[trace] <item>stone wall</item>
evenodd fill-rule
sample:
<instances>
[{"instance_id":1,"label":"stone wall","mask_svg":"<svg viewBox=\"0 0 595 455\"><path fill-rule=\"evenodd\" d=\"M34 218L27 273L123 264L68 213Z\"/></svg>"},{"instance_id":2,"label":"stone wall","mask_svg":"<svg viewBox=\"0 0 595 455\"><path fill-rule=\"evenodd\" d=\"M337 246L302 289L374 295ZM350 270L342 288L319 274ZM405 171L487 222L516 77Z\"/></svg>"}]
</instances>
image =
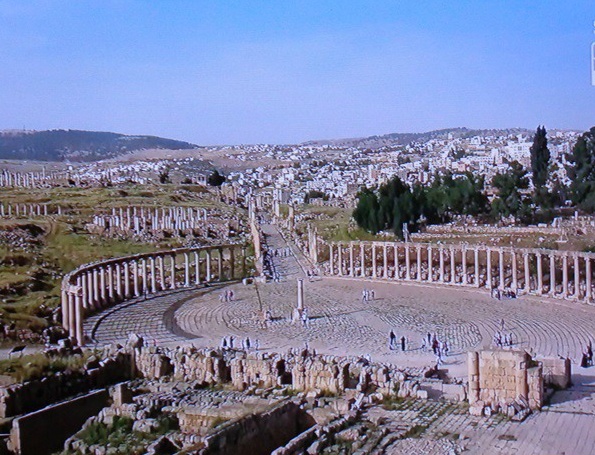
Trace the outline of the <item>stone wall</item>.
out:
<instances>
[{"instance_id":1,"label":"stone wall","mask_svg":"<svg viewBox=\"0 0 595 455\"><path fill-rule=\"evenodd\" d=\"M103 408L108 405L109 395L106 390L99 390L71 400L51 406L15 419L10 435L9 444L9 449L18 455L43 455L59 451L67 438L78 431L88 418L96 414Z\"/></svg>"},{"instance_id":2,"label":"stone wall","mask_svg":"<svg viewBox=\"0 0 595 455\"><path fill-rule=\"evenodd\" d=\"M496 412L502 410L509 414L508 408L514 406L523 409L529 408L535 410L541 409L544 399L543 366L539 363L534 361L528 353L524 351L485 350L478 352L468 352L469 381L469 402L471 406L471 412L480 414L487 406Z\"/></svg>"}]
</instances>

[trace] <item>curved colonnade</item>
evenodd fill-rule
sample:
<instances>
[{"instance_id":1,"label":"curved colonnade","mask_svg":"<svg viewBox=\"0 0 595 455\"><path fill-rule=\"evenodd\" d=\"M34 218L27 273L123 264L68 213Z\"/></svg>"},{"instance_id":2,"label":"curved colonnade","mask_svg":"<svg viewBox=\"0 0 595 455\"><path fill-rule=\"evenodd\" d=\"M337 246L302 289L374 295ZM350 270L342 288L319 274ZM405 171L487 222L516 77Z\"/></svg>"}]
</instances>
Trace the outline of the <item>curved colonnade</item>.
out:
<instances>
[{"instance_id":1,"label":"curved colonnade","mask_svg":"<svg viewBox=\"0 0 595 455\"><path fill-rule=\"evenodd\" d=\"M331 276L410 281L512 291L519 293L547 296L590 303L593 299L593 271L592 262L595 258L595 253L536 249L463 245L442 245L408 242L333 242L328 244L329 250L328 270Z\"/></svg>"},{"instance_id":2,"label":"curved colonnade","mask_svg":"<svg viewBox=\"0 0 595 455\"><path fill-rule=\"evenodd\" d=\"M191 288L205 283L227 281L243 278L246 274L246 246L241 244L224 244L224 245L183 248L116 258L84 265L66 275L62 282L61 311L63 328L82 346L85 342L85 335L83 329L83 320L88 315L129 299L182 288Z\"/></svg>"}]
</instances>

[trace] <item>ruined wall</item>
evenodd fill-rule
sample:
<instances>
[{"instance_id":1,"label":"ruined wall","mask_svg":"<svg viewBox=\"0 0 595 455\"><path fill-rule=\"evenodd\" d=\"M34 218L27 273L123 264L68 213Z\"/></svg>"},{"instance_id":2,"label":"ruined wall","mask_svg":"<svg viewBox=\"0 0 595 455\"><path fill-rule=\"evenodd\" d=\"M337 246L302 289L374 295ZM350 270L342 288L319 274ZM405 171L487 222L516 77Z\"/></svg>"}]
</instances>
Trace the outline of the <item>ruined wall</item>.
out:
<instances>
[{"instance_id":1,"label":"ruined wall","mask_svg":"<svg viewBox=\"0 0 595 455\"><path fill-rule=\"evenodd\" d=\"M528 352L522 351L485 350L480 352L469 352L468 357L469 379L469 402L472 407L479 409L489 406L493 409L503 409L515 403L522 408L541 409L544 399L542 365L534 362Z\"/></svg>"},{"instance_id":2,"label":"ruined wall","mask_svg":"<svg viewBox=\"0 0 595 455\"><path fill-rule=\"evenodd\" d=\"M206 448L199 453L203 455L215 454L220 455L235 455L240 453L244 455L268 455L276 448L284 445L296 436L314 425L314 420L310 417L293 402L285 402L264 413L250 416L223 426L221 429L205 438Z\"/></svg>"},{"instance_id":3,"label":"ruined wall","mask_svg":"<svg viewBox=\"0 0 595 455\"><path fill-rule=\"evenodd\" d=\"M42 455L52 453L61 449L66 439L78 431L89 417L96 414L103 408L108 405L109 395L106 390L99 390L71 400L45 408L18 418L13 421L13 426L10 434L9 447L13 452L19 455Z\"/></svg>"}]
</instances>

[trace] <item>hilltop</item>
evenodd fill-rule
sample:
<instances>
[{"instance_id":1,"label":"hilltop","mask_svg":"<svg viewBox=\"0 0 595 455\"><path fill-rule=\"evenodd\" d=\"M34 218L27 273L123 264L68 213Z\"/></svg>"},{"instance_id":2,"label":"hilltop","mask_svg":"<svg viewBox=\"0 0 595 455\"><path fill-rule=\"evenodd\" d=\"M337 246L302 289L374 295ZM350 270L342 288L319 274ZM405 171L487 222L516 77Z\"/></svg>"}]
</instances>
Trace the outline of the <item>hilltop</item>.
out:
<instances>
[{"instance_id":1,"label":"hilltop","mask_svg":"<svg viewBox=\"0 0 595 455\"><path fill-rule=\"evenodd\" d=\"M58 161L89 162L115 157L139 150L148 149L165 149L169 150L196 149L197 145L185 142L153 136L133 136L110 132L104 132L68 130L27 131L9 130L11 131L0 131L0 159L19 160Z\"/></svg>"}]
</instances>

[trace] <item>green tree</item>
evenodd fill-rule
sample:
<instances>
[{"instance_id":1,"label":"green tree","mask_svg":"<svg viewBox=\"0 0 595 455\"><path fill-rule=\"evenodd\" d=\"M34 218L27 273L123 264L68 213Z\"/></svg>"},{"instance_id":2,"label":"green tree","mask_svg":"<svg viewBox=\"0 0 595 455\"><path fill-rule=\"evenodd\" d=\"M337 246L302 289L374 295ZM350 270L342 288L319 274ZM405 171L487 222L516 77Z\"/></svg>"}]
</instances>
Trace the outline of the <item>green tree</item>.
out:
<instances>
[{"instance_id":1,"label":"green tree","mask_svg":"<svg viewBox=\"0 0 595 455\"><path fill-rule=\"evenodd\" d=\"M218 172L218 170L214 170L209 176L207 180L208 185L213 186L220 186L226 181L226 177Z\"/></svg>"},{"instance_id":2,"label":"green tree","mask_svg":"<svg viewBox=\"0 0 595 455\"><path fill-rule=\"evenodd\" d=\"M492 203L492 213L496 218L513 216L516 220L526 221L530 215L530 206L528 198L523 195L520 190L527 189L529 185L529 180L526 176L527 172L518 161L513 161L510 165L510 169L504 173L499 173L495 175L492 181L492 185L497 189L498 195Z\"/></svg>"},{"instance_id":3,"label":"green tree","mask_svg":"<svg viewBox=\"0 0 595 455\"><path fill-rule=\"evenodd\" d=\"M571 164L567 169L568 175L571 180L571 190L573 203L583 210L590 213L595 212L595 127L591 127L590 131L584 133L577 141L568 159Z\"/></svg>"},{"instance_id":4,"label":"green tree","mask_svg":"<svg viewBox=\"0 0 595 455\"><path fill-rule=\"evenodd\" d=\"M541 208L548 206L551 198L548 197L548 191L546 185L548 179L550 159L550 152L548 148L547 133L545 127L539 126L536 131L532 145L530 149L531 157L532 181L534 188L534 201L537 206Z\"/></svg>"}]
</instances>

